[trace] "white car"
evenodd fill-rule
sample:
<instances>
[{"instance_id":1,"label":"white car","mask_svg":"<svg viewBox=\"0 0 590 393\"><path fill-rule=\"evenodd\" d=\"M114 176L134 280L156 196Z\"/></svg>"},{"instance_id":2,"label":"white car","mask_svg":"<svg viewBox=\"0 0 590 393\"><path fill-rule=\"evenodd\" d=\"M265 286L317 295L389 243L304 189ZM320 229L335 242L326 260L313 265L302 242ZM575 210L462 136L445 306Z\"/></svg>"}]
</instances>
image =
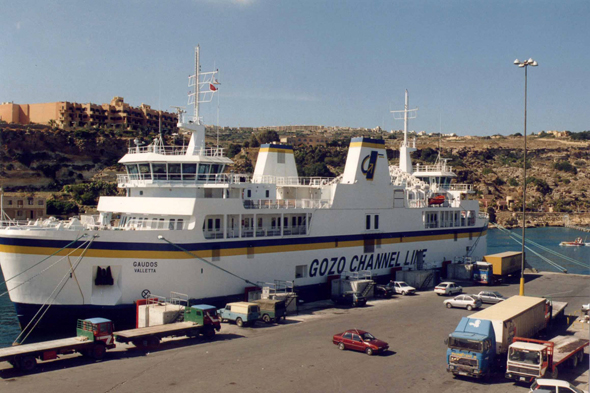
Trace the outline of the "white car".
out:
<instances>
[{"instance_id":1,"label":"white car","mask_svg":"<svg viewBox=\"0 0 590 393\"><path fill-rule=\"evenodd\" d=\"M415 294L416 290L415 288L402 281L395 281L391 283L390 283L393 287L395 291L395 293L405 295L403 296Z\"/></svg>"},{"instance_id":2,"label":"white car","mask_svg":"<svg viewBox=\"0 0 590 393\"><path fill-rule=\"evenodd\" d=\"M538 392L568 393L588 393L588 392L577 388L572 385L567 381L552 379L538 379L530 386L530 393L537 391Z\"/></svg>"},{"instance_id":3,"label":"white car","mask_svg":"<svg viewBox=\"0 0 590 393\"><path fill-rule=\"evenodd\" d=\"M439 296L444 295L451 295L458 294L462 293L462 287L458 285L453 282L442 282L435 287L434 290Z\"/></svg>"},{"instance_id":4,"label":"white car","mask_svg":"<svg viewBox=\"0 0 590 393\"><path fill-rule=\"evenodd\" d=\"M474 310L472 309L480 308L482 304L481 300L477 297L473 295L459 295L451 299L448 299L443 302L447 308L457 307L460 308L465 308L469 311Z\"/></svg>"}]
</instances>

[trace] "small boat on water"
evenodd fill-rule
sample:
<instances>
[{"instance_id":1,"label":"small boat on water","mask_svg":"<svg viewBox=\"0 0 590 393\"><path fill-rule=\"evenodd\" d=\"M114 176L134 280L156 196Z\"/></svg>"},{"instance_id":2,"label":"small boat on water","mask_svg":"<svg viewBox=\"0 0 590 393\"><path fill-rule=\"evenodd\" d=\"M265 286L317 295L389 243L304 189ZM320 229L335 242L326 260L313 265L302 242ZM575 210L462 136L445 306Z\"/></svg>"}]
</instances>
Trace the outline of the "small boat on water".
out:
<instances>
[{"instance_id":1,"label":"small boat on water","mask_svg":"<svg viewBox=\"0 0 590 393\"><path fill-rule=\"evenodd\" d=\"M573 241L565 241L560 243L560 246L585 246L586 244L580 236Z\"/></svg>"}]
</instances>

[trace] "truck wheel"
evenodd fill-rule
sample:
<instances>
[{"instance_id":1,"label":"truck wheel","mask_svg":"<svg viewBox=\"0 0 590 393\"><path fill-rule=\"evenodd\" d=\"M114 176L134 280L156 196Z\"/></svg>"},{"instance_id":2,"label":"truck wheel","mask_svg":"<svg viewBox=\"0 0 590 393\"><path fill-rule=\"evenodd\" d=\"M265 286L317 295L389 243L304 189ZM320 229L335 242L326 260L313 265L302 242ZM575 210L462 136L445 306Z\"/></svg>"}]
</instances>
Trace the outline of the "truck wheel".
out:
<instances>
[{"instance_id":1,"label":"truck wheel","mask_svg":"<svg viewBox=\"0 0 590 393\"><path fill-rule=\"evenodd\" d=\"M36 359L32 356L28 355L21 358L19 362L19 368L25 372L29 372L35 369L35 368L37 364Z\"/></svg>"},{"instance_id":2,"label":"truck wheel","mask_svg":"<svg viewBox=\"0 0 590 393\"><path fill-rule=\"evenodd\" d=\"M239 316L236 320L236 325L239 327L243 327L244 325L243 321Z\"/></svg>"},{"instance_id":3,"label":"truck wheel","mask_svg":"<svg viewBox=\"0 0 590 393\"><path fill-rule=\"evenodd\" d=\"M338 346L339 349L341 350L345 350L345 345L343 343L339 343Z\"/></svg>"},{"instance_id":4,"label":"truck wheel","mask_svg":"<svg viewBox=\"0 0 590 393\"><path fill-rule=\"evenodd\" d=\"M211 339L215 336L215 332L214 328L210 327L208 328L207 328L203 331L203 335L205 338L210 340Z\"/></svg>"},{"instance_id":5,"label":"truck wheel","mask_svg":"<svg viewBox=\"0 0 590 393\"><path fill-rule=\"evenodd\" d=\"M556 366L549 374L549 378L552 379L557 379L558 375L558 369Z\"/></svg>"},{"instance_id":6,"label":"truck wheel","mask_svg":"<svg viewBox=\"0 0 590 393\"><path fill-rule=\"evenodd\" d=\"M452 305L449 303L447 303L446 306L448 309L452 308Z\"/></svg>"},{"instance_id":7,"label":"truck wheel","mask_svg":"<svg viewBox=\"0 0 590 393\"><path fill-rule=\"evenodd\" d=\"M468 311L472 311L473 309L474 308L470 305L466 305L468 306L466 307Z\"/></svg>"},{"instance_id":8,"label":"truck wheel","mask_svg":"<svg viewBox=\"0 0 590 393\"><path fill-rule=\"evenodd\" d=\"M262 318L263 321L268 324L271 322L271 319L268 314L264 314Z\"/></svg>"},{"instance_id":9,"label":"truck wheel","mask_svg":"<svg viewBox=\"0 0 590 393\"><path fill-rule=\"evenodd\" d=\"M373 354L373 350L370 348L366 348L365 353L370 356L374 355Z\"/></svg>"},{"instance_id":10,"label":"truck wheel","mask_svg":"<svg viewBox=\"0 0 590 393\"><path fill-rule=\"evenodd\" d=\"M104 344L102 343L96 343L92 348L90 351L91 357L96 360L100 360L103 359L106 352L106 348Z\"/></svg>"},{"instance_id":11,"label":"truck wheel","mask_svg":"<svg viewBox=\"0 0 590 393\"><path fill-rule=\"evenodd\" d=\"M578 365L578 354L576 353L575 355L571 357L570 361L570 365L572 369L575 369Z\"/></svg>"}]
</instances>

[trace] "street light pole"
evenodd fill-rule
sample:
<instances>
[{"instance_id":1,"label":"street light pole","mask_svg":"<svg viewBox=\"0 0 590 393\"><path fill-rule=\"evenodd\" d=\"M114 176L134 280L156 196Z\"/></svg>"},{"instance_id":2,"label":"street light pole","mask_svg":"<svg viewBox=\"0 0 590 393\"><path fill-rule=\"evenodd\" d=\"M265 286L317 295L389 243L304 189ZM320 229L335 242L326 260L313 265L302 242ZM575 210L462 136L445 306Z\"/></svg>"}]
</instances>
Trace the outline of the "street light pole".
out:
<instances>
[{"instance_id":1,"label":"street light pole","mask_svg":"<svg viewBox=\"0 0 590 393\"><path fill-rule=\"evenodd\" d=\"M519 295L524 297L524 280L525 258L525 239L526 217L526 196L527 178L526 174L527 164L527 146L526 142L527 132L527 76L528 66L538 66L537 62L531 58L521 63L517 58L513 63L520 68L525 68L524 101L524 161L523 198L522 223L522 248L521 269L520 288Z\"/></svg>"}]
</instances>

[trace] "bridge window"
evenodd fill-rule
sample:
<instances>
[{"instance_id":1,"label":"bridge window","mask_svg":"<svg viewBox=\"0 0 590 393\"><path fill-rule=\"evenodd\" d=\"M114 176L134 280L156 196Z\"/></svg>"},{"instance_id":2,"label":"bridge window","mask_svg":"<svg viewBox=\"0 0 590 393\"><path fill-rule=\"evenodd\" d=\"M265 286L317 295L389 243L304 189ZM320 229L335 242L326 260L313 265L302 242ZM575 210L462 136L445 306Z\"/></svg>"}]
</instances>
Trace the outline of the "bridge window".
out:
<instances>
[{"instance_id":1,"label":"bridge window","mask_svg":"<svg viewBox=\"0 0 590 393\"><path fill-rule=\"evenodd\" d=\"M165 163L155 164L157 163L152 163L152 168L154 179L155 180L166 180L167 178L166 164Z\"/></svg>"},{"instance_id":2,"label":"bridge window","mask_svg":"<svg viewBox=\"0 0 590 393\"><path fill-rule=\"evenodd\" d=\"M194 180L197 167L197 164L191 163L183 163L182 166L183 180Z\"/></svg>"},{"instance_id":3,"label":"bridge window","mask_svg":"<svg viewBox=\"0 0 590 393\"><path fill-rule=\"evenodd\" d=\"M152 178L151 174L150 165L146 163L144 164L139 164L139 171L142 179L149 180Z\"/></svg>"},{"instance_id":4,"label":"bridge window","mask_svg":"<svg viewBox=\"0 0 590 393\"><path fill-rule=\"evenodd\" d=\"M168 164L168 168L169 178L171 180L181 180L181 164Z\"/></svg>"}]
</instances>

